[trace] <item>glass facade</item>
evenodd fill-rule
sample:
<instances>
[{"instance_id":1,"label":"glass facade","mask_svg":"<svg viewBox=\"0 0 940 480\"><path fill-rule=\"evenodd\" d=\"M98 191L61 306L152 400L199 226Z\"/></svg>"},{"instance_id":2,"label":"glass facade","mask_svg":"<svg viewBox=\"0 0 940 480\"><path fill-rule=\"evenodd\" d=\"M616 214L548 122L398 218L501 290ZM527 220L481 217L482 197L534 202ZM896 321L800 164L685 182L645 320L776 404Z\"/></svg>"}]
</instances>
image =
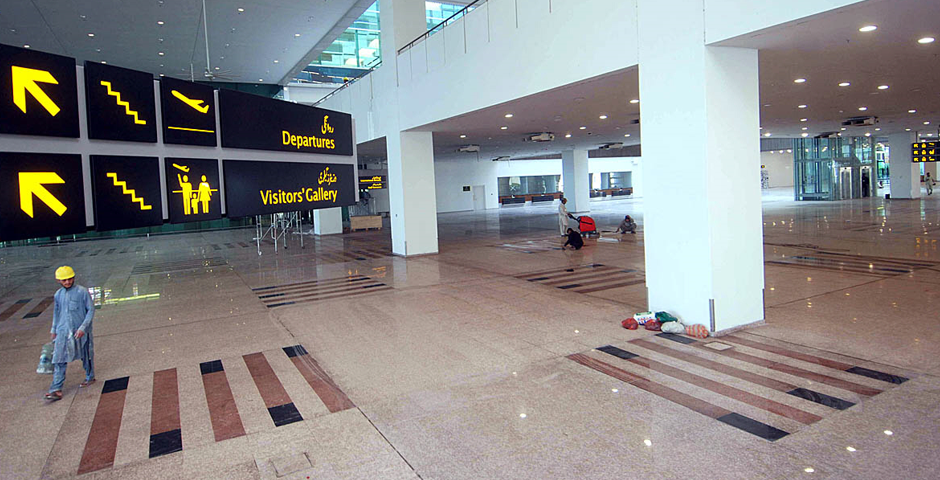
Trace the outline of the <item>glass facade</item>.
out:
<instances>
[{"instance_id":1,"label":"glass facade","mask_svg":"<svg viewBox=\"0 0 940 480\"><path fill-rule=\"evenodd\" d=\"M837 138L812 138L794 140L794 192L796 200L837 200L868 197L875 193L875 176L878 172L873 172L876 155L876 140L871 137L839 137Z\"/></svg>"},{"instance_id":2,"label":"glass facade","mask_svg":"<svg viewBox=\"0 0 940 480\"><path fill-rule=\"evenodd\" d=\"M561 175L542 175L538 176L524 176L498 177L498 188L500 197L515 195L531 195L557 193L561 191Z\"/></svg>"},{"instance_id":3,"label":"glass facade","mask_svg":"<svg viewBox=\"0 0 940 480\"><path fill-rule=\"evenodd\" d=\"M376 1L355 21L313 62L299 74L295 81L304 82L337 83L343 83L345 79L359 77L369 69L377 67L381 64L381 49L379 7L380 2Z\"/></svg>"},{"instance_id":4,"label":"glass facade","mask_svg":"<svg viewBox=\"0 0 940 480\"><path fill-rule=\"evenodd\" d=\"M425 2L426 8L427 29L431 30L466 7L463 5L458 5L436 2ZM455 17L451 21L455 20L472 11L475 7L469 7L466 11Z\"/></svg>"}]
</instances>

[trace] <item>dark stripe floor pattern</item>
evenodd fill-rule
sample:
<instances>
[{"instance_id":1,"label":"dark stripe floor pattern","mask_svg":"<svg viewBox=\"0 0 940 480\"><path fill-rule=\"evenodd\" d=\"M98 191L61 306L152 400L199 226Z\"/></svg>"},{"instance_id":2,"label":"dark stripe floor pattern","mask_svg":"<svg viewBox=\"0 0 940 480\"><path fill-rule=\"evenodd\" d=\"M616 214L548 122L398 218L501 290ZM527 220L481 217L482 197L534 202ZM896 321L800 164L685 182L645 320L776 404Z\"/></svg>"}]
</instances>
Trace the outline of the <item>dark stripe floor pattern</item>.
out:
<instances>
[{"instance_id":1,"label":"dark stripe floor pattern","mask_svg":"<svg viewBox=\"0 0 940 480\"><path fill-rule=\"evenodd\" d=\"M781 345L777 342L739 334L728 335L717 339L697 340L684 335L660 334L630 341L623 347L608 345L599 347L590 352L568 355L570 360L741 430L773 442L797 431L787 425L787 419L808 426L858 404L845 398L860 398L864 400L906 382L908 377L824 357L825 352L809 353L807 347ZM763 411L763 417L752 418L728 406L740 404ZM721 406L695 395L702 389L722 396ZM738 381L722 381L715 379L722 376L732 377ZM670 387L659 379L670 377ZM655 358L669 358L668 365ZM817 391L816 384L828 393Z\"/></svg>"},{"instance_id":2,"label":"dark stripe floor pattern","mask_svg":"<svg viewBox=\"0 0 940 480\"><path fill-rule=\"evenodd\" d=\"M516 275L517 278L558 288L584 294L641 284L645 284L645 278L642 272L636 270L609 266L595 263L577 266Z\"/></svg>"},{"instance_id":3,"label":"dark stripe floor pattern","mask_svg":"<svg viewBox=\"0 0 940 480\"><path fill-rule=\"evenodd\" d=\"M255 288L253 290L261 301L269 308L273 308L314 302L336 298L361 295L391 290L390 286L364 275L351 275L346 277L316 280Z\"/></svg>"}]
</instances>

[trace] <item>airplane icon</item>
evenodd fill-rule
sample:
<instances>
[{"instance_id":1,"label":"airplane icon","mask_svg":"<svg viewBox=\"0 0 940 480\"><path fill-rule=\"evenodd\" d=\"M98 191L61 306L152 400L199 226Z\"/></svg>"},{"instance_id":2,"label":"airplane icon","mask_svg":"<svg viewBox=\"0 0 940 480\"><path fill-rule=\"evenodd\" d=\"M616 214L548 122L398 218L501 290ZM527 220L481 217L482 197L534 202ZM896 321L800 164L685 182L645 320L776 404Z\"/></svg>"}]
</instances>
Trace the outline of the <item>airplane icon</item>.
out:
<instances>
[{"instance_id":1,"label":"airplane icon","mask_svg":"<svg viewBox=\"0 0 940 480\"><path fill-rule=\"evenodd\" d=\"M191 99L176 90L171 90L172 95L192 108L204 114L208 113L209 105L201 105L205 101L196 99L198 100Z\"/></svg>"}]
</instances>

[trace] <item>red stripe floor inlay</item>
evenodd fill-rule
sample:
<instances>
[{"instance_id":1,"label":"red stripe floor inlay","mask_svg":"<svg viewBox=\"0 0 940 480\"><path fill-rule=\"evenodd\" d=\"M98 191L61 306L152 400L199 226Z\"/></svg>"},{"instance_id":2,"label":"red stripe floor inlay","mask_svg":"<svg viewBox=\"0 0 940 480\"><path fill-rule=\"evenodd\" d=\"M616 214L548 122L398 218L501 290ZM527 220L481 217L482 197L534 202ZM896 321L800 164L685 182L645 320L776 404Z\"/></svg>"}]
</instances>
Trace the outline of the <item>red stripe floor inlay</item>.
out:
<instances>
[{"instance_id":1,"label":"red stripe floor inlay","mask_svg":"<svg viewBox=\"0 0 940 480\"><path fill-rule=\"evenodd\" d=\"M116 391L102 394L99 401L77 473L82 474L113 466L125 401L126 389Z\"/></svg>"},{"instance_id":2,"label":"red stripe floor inlay","mask_svg":"<svg viewBox=\"0 0 940 480\"><path fill-rule=\"evenodd\" d=\"M216 442L246 435L245 431L224 370L211 373L203 374L202 377L210 414L210 418Z\"/></svg>"}]
</instances>

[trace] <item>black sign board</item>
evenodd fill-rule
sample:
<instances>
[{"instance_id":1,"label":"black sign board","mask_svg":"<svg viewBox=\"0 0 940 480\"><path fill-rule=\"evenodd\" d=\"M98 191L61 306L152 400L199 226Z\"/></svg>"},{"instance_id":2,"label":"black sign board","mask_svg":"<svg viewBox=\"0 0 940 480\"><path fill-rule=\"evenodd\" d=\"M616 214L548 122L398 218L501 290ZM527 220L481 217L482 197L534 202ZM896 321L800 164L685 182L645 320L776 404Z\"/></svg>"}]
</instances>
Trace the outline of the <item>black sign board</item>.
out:
<instances>
[{"instance_id":1,"label":"black sign board","mask_svg":"<svg viewBox=\"0 0 940 480\"><path fill-rule=\"evenodd\" d=\"M213 220L221 218L220 178L218 168L218 160L212 159L165 158L165 165L168 207L169 219L171 223L181 223L199 221Z\"/></svg>"},{"instance_id":2,"label":"black sign board","mask_svg":"<svg viewBox=\"0 0 940 480\"><path fill-rule=\"evenodd\" d=\"M377 176L359 176L359 189L366 189L370 190L387 188L387 177L385 176L375 175Z\"/></svg>"},{"instance_id":3,"label":"black sign board","mask_svg":"<svg viewBox=\"0 0 940 480\"><path fill-rule=\"evenodd\" d=\"M111 140L155 143L157 140L155 106L152 74L103 64L86 61L84 65L88 134L91 139Z\"/></svg>"},{"instance_id":4,"label":"black sign board","mask_svg":"<svg viewBox=\"0 0 940 480\"><path fill-rule=\"evenodd\" d=\"M165 77L160 79L163 134L163 143L202 146L217 146L214 89L208 86Z\"/></svg>"},{"instance_id":5,"label":"black sign board","mask_svg":"<svg viewBox=\"0 0 940 480\"><path fill-rule=\"evenodd\" d=\"M349 156L353 155L352 142L352 119L351 115L230 90L219 90L221 139L223 147L325 154Z\"/></svg>"},{"instance_id":6,"label":"black sign board","mask_svg":"<svg viewBox=\"0 0 940 480\"><path fill-rule=\"evenodd\" d=\"M157 157L132 157L91 155L96 230L103 231L159 225L163 223L159 165Z\"/></svg>"},{"instance_id":7,"label":"black sign board","mask_svg":"<svg viewBox=\"0 0 940 480\"><path fill-rule=\"evenodd\" d=\"M356 203L356 179L353 165L286 162L272 162L224 160L223 169L225 175L227 216L235 217L346 206Z\"/></svg>"},{"instance_id":8,"label":"black sign board","mask_svg":"<svg viewBox=\"0 0 940 480\"><path fill-rule=\"evenodd\" d=\"M0 133L79 138L78 104L75 60L72 58L0 44Z\"/></svg>"},{"instance_id":9,"label":"black sign board","mask_svg":"<svg viewBox=\"0 0 940 480\"><path fill-rule=\"evenodd\" d=\"M940 142L932 141L934 142L921 142L912 144L912 161L916 163L929 162L936 162L940 161Z\"/></svg>"},{"instance_id":10,"label":"black sign board","mask_svg":"<svg viewBox=\"0 0 940 480\"><path fill-rule=\"evenodd\" d=\"M0 152L0 241L6 241L80 233L86 232L86 221L81 156L77 155Z\"/></svg>"}]
</instances>

